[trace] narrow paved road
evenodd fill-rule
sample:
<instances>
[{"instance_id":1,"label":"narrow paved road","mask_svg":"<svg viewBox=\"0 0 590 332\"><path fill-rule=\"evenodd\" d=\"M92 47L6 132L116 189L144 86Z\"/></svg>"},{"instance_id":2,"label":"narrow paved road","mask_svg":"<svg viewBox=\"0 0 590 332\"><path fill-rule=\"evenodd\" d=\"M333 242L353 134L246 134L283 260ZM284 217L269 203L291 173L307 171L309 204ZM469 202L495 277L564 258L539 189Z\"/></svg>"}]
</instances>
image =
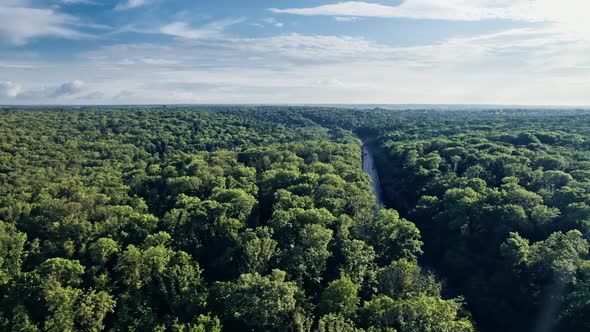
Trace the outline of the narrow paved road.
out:
<instances>
[{"instance_id":1,"label":"narrow paved road","mask_svg":"<svg viewBox=\"0 0 590 332\"><path fill-rule=\"evenodd\" d=\"M367 144L364 144L362 147L363 170L370 176L373 192L376 198L377 206L384 206L380 182L377 170L375 166L373 155L371 150Z\"/></svg>"},{"instance_id":2,"label":"narrow paved road","mask_svg":"<svg viewBox=\"0 0 590 332\"><path fill-rule=\"evenodd\" d=\"M365 143L362 147L362 154L363 170L370 176L372 188L376 198L377 205L380 207L387 208L386 207L383 201L383 195L379 178L377 169L375 165L373 153L370 147L370 143ZM456 289L449 281L445 279L445 286L443 289L443 294L445 298L452 298L457 297L460 293ZM426 261L426 255L418 255L418 263L424 271L429 271L435 274L437 273L433 266Z\"/></svg>"}]
</instances>

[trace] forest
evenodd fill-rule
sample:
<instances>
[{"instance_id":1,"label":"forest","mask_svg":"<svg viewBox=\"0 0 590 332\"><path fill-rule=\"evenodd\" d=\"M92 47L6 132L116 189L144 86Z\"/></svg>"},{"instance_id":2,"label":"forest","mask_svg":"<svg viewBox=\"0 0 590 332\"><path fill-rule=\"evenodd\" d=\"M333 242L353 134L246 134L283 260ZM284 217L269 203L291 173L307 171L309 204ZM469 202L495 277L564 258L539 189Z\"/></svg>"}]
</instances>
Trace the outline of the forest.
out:
<instances>
[{"instance_id":1,"label":"forest","mask_svg":"<svg viewBox=\"0 0 590 332\"><path fill-rule=\"evenodd\" d=\"M28 332L95 331L157 331L190 332L246 331L392 332L553 331L590 331L590 113L583 110L509 109L467 110L425 110L349 109L326 107L180 107L129 107L36 108L6 107L0 109L0 330ZM369 176L363 170L363 144L373 151L384 204L377 204Z\"/></svg>"}]
</instances>

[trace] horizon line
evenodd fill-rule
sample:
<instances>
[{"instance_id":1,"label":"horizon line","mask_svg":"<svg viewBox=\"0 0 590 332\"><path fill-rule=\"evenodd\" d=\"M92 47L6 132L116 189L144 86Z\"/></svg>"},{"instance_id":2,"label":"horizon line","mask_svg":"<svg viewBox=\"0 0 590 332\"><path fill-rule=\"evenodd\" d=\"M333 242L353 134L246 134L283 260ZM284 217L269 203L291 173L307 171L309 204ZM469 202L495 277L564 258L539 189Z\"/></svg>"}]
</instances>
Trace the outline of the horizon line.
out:
<instances>
[{"instance_id":1,"label":"horizon line","mask_svg":"<svg viewBox=\"0 0 590 332\"><path fill-rule=\"evenodd\" d=\"M101 104L57 104L0 104L0 108L15 107L19 108L28 107L32 107L36 108L43 107L66 107L70 108L93 107L143 107L147 106L154 107L220 107L229 106L233 107L248 106L260 106L265 107L269 106L296 107L371 107L375 108L386 107L408 107L412 108L421 107L434 107L438 108L443 107L474 108L529 109L539 108L544 109L569 109L590 110L590 105L566 105L552 104L546 105L524 104L491 104L483 103L479 104L457 103L354 103L131 103L111 104L107 103Z\"/></svg>"}]
</instances>

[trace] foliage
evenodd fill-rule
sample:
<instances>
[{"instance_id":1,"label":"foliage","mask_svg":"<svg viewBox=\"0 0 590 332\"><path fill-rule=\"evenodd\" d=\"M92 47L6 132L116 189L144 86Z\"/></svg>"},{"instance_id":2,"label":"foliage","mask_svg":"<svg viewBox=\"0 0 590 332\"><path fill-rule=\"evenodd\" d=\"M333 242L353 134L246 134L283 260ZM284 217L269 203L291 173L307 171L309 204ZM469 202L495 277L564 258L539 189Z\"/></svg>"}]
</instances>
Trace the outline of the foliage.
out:
<instances>
[{"instance_id":1,"label":"foliage","mask_svg":"<svg viewBox=\"0 0 590 332\"><path fill-rule=\"evenodd\" d=\"M208 331L232 330L277 331L474 331L470 311L479 329L515 331L554 328L563 332L588 330L589 286L588 240L590 235L590 115L574 109L557 113L545 110L435 111L352 110L324 107L134 107L130 108L0 109L0 331ZM361 139L373 148L385 200L384 207L378 207L367 176L362 169Z\"/></svg>"}]
</instances>

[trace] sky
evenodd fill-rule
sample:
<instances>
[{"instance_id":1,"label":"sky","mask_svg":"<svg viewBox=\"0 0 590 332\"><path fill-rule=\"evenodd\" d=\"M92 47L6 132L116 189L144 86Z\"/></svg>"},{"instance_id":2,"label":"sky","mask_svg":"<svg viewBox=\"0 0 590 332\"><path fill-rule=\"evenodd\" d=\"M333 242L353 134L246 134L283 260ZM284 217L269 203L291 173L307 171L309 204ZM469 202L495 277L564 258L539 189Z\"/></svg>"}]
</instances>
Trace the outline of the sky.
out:
<instances>
[{"instance_id":1,"label":"sky","mask_svg":"<svg viewBox=\"0 0 590 332\"><path fill-rule=\"evenodd\" d=\"M0 104L488 104L590 106L590 0L378 0L358 1L312 0L0 0Z\"/></svg>"}]
</instances>

